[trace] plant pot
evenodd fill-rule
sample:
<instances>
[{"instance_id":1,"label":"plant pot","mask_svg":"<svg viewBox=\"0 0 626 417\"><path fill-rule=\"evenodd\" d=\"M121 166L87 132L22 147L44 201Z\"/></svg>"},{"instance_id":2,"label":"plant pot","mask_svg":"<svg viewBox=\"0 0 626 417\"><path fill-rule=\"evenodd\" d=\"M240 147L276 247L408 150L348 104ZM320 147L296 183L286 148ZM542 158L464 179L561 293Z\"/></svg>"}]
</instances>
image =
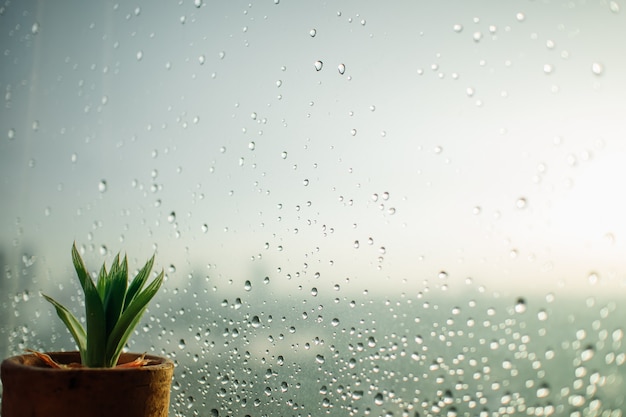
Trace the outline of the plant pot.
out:
<instances>
[{"instance_id":1,"label":"plant pot","mask_svg":"<svg viewBox=\"0 0 626 417\"><path fill-rule=\"evenodd\" d=\"M156 356L146 355L154 364L133 368L86 368L54 369L48 367L34 355L26 354L5 359L1 365L1 378L3 386L1 416L6 417L51 417L55 416L72 417L98 416L133 417L166 417L168 414L171 383L175 366L171 360ZM59 364L80 363L79 352L53 352L48 354ZM129 362L141 355L132 353L122 353L119 363Z\"/></svg>"}]
</instances>

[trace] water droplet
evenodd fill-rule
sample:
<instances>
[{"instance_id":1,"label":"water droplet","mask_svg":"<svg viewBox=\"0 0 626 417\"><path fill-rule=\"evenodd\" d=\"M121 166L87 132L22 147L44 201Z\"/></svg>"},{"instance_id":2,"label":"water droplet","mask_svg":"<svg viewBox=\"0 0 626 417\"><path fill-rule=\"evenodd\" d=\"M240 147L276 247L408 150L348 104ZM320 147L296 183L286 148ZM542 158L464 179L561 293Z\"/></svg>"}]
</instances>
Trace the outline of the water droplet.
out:
<instances>
[{"instance_id":1,"label":"water droplet","mask_svg":"<svg viewBox=\"0 0 626 417\"><path fill-rule=\"evenodd\" d=\"M199 8L201 7L203 3L202 0L194 0L194 3L195 7Z\"/></svg>"},{"instance_id":2,"label":"water droplet","mask_svg":"<svg viewBox=\"0 0 626 417\"><path fill-rule=\"evenodd\" d=\"M592 359L595 353L594 348L591 346L587 346L581 353L581 359L583 362L588 361Z\"/></svg>"},{"instance_id":3,"label":"water droplet","mask_svg":"<svg viewBox=\"0 0 626 417\"><path fill-rule=\"evenodd\" d=\"M35 22L32 26L31 29L31 33L34 35L40 32L40 27L39 23Z\"/></svg>"},{"instance_id":4,"label":"water droplet","mask_svg":"<svg viewBox=\"0 0 626 417\"><path fill-rule=\"evenodd\" d=\"M312 37L315 37L317 32L316 29L312 29L309 31L309 35Z\"/></svg>"},{"instance_id":5,"label":"water droplet","mask_svg":"<svg viewBox=\"0 0 626 417\"><path fill-rule=\"evenodd\" d=\"M318 60L314 64L314 68L315 66L316 71L320 71L323 67L323 62Z\"/></svg>"},{"instance_id":6,"label":"water droplet","mask_svg":"<svg viewBox=\"0 0 626 417\"><path fill-rule=\"evenodd\" d=\"M379 406L383 405L383 396L381 393L377 393L374 397L374 401L375 405Z\"/></svg>"},{"instance_id":7,"label":"water droplet","mask_svg":"<svg viewBox=\"0 0 626 417\"><path fill-rule=\"evenodd\" d=\"M360 390L356 390L352 392L351 396L353 400L358 400L362 398L364 393L364 391Z\"/></svg>"},{"instance_id":8,"label":"water droplet","mask_svg":"<svg viewBox=\"0 0 626 417\"><path fill-rule=\"evenodd\" d=\"M170 224L171 223L175 222L176 218L176 213L173 211L168 215L167 220Z\"/></svg>"},{"instance_id":9,"label":"water droplet","mask_svg":"<svg viewBox=\"0 0 626 417\"><path fill-rule=\"evenodd\" d=\"M285 151L281 152L281 157L282 159L286 159L288 155L289 154Z\"/></svg>"},{"instance_id":10,"label":"water droplet","mask_svg":"<svg viewBox=\"0 0 626 417\"><path fill-rule=\"evenodd\" d=\"M547 320L548 318L548 314L546 310L542 309L543 310L539 310L539 313L538 311L537 316L538 320L543 321Z\"/></svg>"},{"instance_id":11,"label":"water droplet","mask_svg":"<svg viewBox=\"0 0 626 417\"><path fill-rule=\"evenodd\" d=\"M516 313L523 313L525 312L527 308L525 299L523 298L518 298L516 301L516 303L514 309Z\"/></svg>"},{"instance_id":12,"label":"water droplet","mask_svg":"<svg viewBox=\"0 0 626 417\"><path fill-rule=\"evenodd\" d=\"M250 281L251 280L246 280L244 284L244 287L245 291L250 291L252 289L252 285Z\"/></svg>"},{"instance_id":13,"label":"water droplet","mask_svg":"<svg viewBox=\"0 0 626 417\"><path fill-rule=\"evenodd\" d=\"M204 64L206 60L205 55L200 55L198 58L198 60L200 64L200 65L204 65Z\"/></svg>"},{"instance_id":14,"label":"water droplet","mask_svg":"<svg viewBox=\"0 0 626 417\"><path fill-rule=\"evenodd\" d=\"M594 285L598 283L600 279L599 275L595 272L591 272L588 276L588 280L589 284Z\"/></svg>"},{"instance_id":15,"label":"water droplet","mask_svg":"<svg viewBox=\"0 0 626 417\"><path fill-rule=\"evenodd\" d=\"M248 144L248 148L251 150L254 150L256 146L255 142L253 141L252 141Z\"/></svg>"},{"instance_id":16,"label":"water droplet","mask_svg":"<svg viewBox=\"0 0 626 417\"><path fill-rule=\"evenodd\" d=\"M325 359L323 355L319 354L317 354L315 359L317 363L322 364L325 362Z\"/></svg>"},{"instance_id":17,"label":"water droplet","mask_svg":"<svg viewBox=\"0 0 626 417\"><path fill-rule=\"evenodd\" d=\"M462 32L463 28L464 27L460 24L456 24L453 26L453 30L457 33L458 33Z\"/></svg>"},{"instance_id":18,"label":"water droplet","mask_svg":"<svg viewBox=\"0 0 626 417\"><path fill-rule=\"evenodd\" d=\"M186 347L186 343L184 339L180 339L178 344L178 348L182 350L183 349Z\"/></svg>"},{"instance_id":19,"label":"water droplet","mask_svg":"<svg viewBox=\"0 0 626 417\"><path fill-rule=\"evenodd\" d=\"M604 71L604 67L603 64L597 62L593 62L591 68L593 74L598 76L602 75Z\"/></svg>"},{"instance_id":20,"label":"water droplet","mask_svg":"<svg viewBox=\"0 0 626 417\"><path fill-rule=\"evenodd\" d=\"M98 191L102 193L107 191L107 181L105 180L101 180L98 185Z\"/></svg>"},{"instance_id":21,"label":"water droplet","mask_svg":"<svg viewBox=\"0 0 626 417\"><path fill-rule=\"evenodd\" d=\"M473 35L473 39L475 42L479 42L482 38L482 32L478 31L475 31Z\"/></svg>"},{"instance_id":22,"label":"water droplet","mask_svg":"<svg viewBox=\"0 0 626 417\"><path fill-rule=\"evenodd\" d=\"M536 396L538 397L536 398L545 398L549 396L550 394L550 389L548 385L544 384L542 384L537 390Z\"/></svg>"},{"instance_id":23,"label":"water droplet","mask_svg":"<svg viewBox=\"0 0 626 417\"><path fill-rule=\"evenodd\" d=\"M16 132L14 128L10 128L7 133L7 136L9 140L11 140L15 139Z\"/></svg>"},{"instance_id":24,"label":"water droplet","mask_svg":"<svg viewBox=\"0 0 626 417\"><path fill-rule=\"evenodd\" d=\"M524 209L526 208L528 203L527 202L526 198L522 197L516 201L516 207L519 209Z\"/></svg>"},{"instance_id":25,"label":"water droplet","mask_svg":"<svg viewBox=\"0 0 626 417\"><path fill-rule=\"evenodd\" d=\"M572 406L577 407L581 407L585 404L586 400L585 401L585 396L578 394L574 394L576 395L571 395L568 399L569 402Z\"/></svg>"},{"instance_id":26,"label":"water droplet","mask_svg":"<svg viewBox=\"0 0 626 417\"><path fill-rule=\"evenodd\" d=\"M611 12L615 13L619 13L620 9L619 3L618 3L615 1L610 1L609 6Z\"/></svg>"},{"instance_id":27,"label":"water droplet","mask_svg":"<svg viewBox=\"0 0 626 417\"><path fill-rule=\"evenodd\" d=\"M338 66L338 70L339 74L342 74L342 76L345 72L346 68L344 64L339 64Z\"/></svg>"},{"instance_id":28,"label":"water droplet","mask_svg":"<svg viewBox=\"0 0 626 417\"><path fill-rule=\"evenodd\" d=\"M143 50L142 52L141 50L136 53L136 59L139 61L141 61L143 57Z\"/></svg>"},{"instance_id":29,"label":"water droplet","mask_svg":"<svg viewBox=\"0 0 626 417\"><path fill-rule=\"evenodd\" d=\"M552 73L554 70L553 66L550 64L544 64L543 69L544 73L548 75Z\"/></svg>"},{"instance_id":30,"label":"water droplet","mask_svg":"<svg viewBox=\"0 0 626 417\"><path fill-rule=\"evenodd\" d=\"M520 12L519 11L516 15L516 20L520 22L523 22L525 19L526 18L524 13Z\"/></svg>"},{"instance_id":31,"label":"water droplet","mask_svg":"<svg viewBox=\"0 0 626 417\"><path fill-rule=\"evenodd\" d=\"M371 337L368 337L367 344L370 348L374 348L376 345L376 341L374 337L373 336L369 336Z\"/></svg>"}]
</instances>

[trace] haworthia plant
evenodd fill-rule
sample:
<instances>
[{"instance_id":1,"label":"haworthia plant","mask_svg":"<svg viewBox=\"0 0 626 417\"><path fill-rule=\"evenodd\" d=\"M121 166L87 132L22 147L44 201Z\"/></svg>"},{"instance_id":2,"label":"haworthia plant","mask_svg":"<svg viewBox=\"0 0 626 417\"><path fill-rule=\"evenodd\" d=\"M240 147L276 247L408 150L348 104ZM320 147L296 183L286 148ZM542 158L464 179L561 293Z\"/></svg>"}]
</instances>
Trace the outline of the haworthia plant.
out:
<instances>
[{"instance_id":1,"label":"haworthia plant","mask_svg":"<svg viewBox=\"0 0 626 417\"><path fill-rule=\"evenodd\" d=\"M101 266L96 284L92 279L74 243L72 247L72 260L85 296L86 330L81 323L68 309L52 298L44 294L45 299L54 306L58 315L69 330L78 346L80 353L82 365L88 367L115 367L122 350L151 300L160 288L164 276L163 271L151 282L146 285L154 263L154 256L150 258L130 283L128 281L128 264L126 255L121 261L119 253L114 259L109 272L105 263Z\"/></svg>"}]
</instances>

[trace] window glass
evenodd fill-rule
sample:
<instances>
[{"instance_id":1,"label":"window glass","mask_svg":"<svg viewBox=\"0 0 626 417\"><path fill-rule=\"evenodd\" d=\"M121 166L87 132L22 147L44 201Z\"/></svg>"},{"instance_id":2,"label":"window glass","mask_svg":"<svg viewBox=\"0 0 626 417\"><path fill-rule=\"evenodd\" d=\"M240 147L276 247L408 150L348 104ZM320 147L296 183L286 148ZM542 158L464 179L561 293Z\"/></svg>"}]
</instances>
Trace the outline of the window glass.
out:
<instances>
[{"instance_id":1,"label":"window glass","mask_svg":"<svg viewBox=\"0 0 626 417\"><path fill-rule=\"evenodd\" d=\"M177 363L170 414L174 416L347 416L623 416L626 387L624 332L626 269L626 200L621 186L626 174L626 53L626 4L622 1L346 1L334 2L181 0L177 2L51 2L27 0L0 4L0 351L4 357L29 349L74 350L71 338L40 293L49 293L80 312L81 292L71 265L70 248L74 240L92 269L121 251L128 254L132 270L154 253L167 278L127 348L168 356Z\"/></svg>"}]
</instances>

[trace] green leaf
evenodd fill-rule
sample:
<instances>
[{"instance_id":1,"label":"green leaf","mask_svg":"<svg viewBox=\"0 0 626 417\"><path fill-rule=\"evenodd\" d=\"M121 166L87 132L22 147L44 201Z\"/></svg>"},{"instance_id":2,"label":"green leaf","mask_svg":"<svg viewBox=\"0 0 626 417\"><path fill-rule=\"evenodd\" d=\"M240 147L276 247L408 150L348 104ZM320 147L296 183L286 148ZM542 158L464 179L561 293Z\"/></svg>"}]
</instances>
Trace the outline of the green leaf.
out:
<instances>
[{"instance_id":1,"label":"green leaf","mask_svg":"<svg viewBox=\"0 0 626 417\"><path fill-rule=\"evenodd\" d=\"M98 279L96 285L101 300L104 300L105 296L107 279L108 271L107 273L106 265L104 262L99 272Z\"/></svg>"},{"instance_id":2,"label":"green leaf","mask_svg":"<svg viewBox=\"0 0 626 417\"><path fill-rule=\"evenodd\" d=\"M128 279L128 268L127 259L125 256L121 264L119 261L119 253L116 257L109 273L104 298L104 307L106 323L106 337L108 338L118 320L121 315L126 294Z\"/></svg>"},{"instance_id":3,"label":"green leaf","mask_svg":"<svg viewBox=\"0 0 626 417\"><path fill-rule=\"evenodd\" d=\"M153 266L155 258L154 254L146 263L142 269L138 273L130 284L128 288L124 302L124 311L135 297L141 290L145 284L148 278Z\"/></svg>"},{"instance_id":4,"label":"green leaf","mask_svg":"<svg viewBox=\"0 0 626 417\"><path fill-rule=\"evenodd\" d=\"M140 319L148 304L157 292L163 281L164 275L163 270L152 282L131 301L122 314L109 337L106 348L106 356L110 359L109 366L115 366L123 348Z\"/></svg>"},{"instance_id":5,"label":"green leaf","mask_svg":"<svg viewBox=\"0 0 626 417\"><path fill-rule=\"evenodd\" d=\"M92 286L94 285L93 281L89 273L86 268L82 259L79 253L75 243L74 243L72 247L72 259L75 269L77 273L80 284L84 292L88 281L90 281Z\"/></svg>"},{"instance_id":6,"label":"green leaf","mask_svg":"<svg viewBox=\"0 0 626 417\"><path fill-rule=\"evenodd\" d=\"M52 298L44 294L42 294L44 298L54 306L59 317L66 326L72 335L77 345L80 352L82 362L85 363L86 359L87 347L86 334L82 325L74 315L64 306Z\"/></svg>"},{"instance_id":7,"label":"green leaf","mask_svg":"<svg viewBox=\"0 0 626 417\"><path fill-rule=\"evenodd\" d=\"M105 366L106 339L106 323L103 305L99 292L89 274L79 253L74 243L72 250L72 258L77 274L85 295L86 325L87 352L84 365L90 367L101 367Z\"/></svg>"}]
</instances>

